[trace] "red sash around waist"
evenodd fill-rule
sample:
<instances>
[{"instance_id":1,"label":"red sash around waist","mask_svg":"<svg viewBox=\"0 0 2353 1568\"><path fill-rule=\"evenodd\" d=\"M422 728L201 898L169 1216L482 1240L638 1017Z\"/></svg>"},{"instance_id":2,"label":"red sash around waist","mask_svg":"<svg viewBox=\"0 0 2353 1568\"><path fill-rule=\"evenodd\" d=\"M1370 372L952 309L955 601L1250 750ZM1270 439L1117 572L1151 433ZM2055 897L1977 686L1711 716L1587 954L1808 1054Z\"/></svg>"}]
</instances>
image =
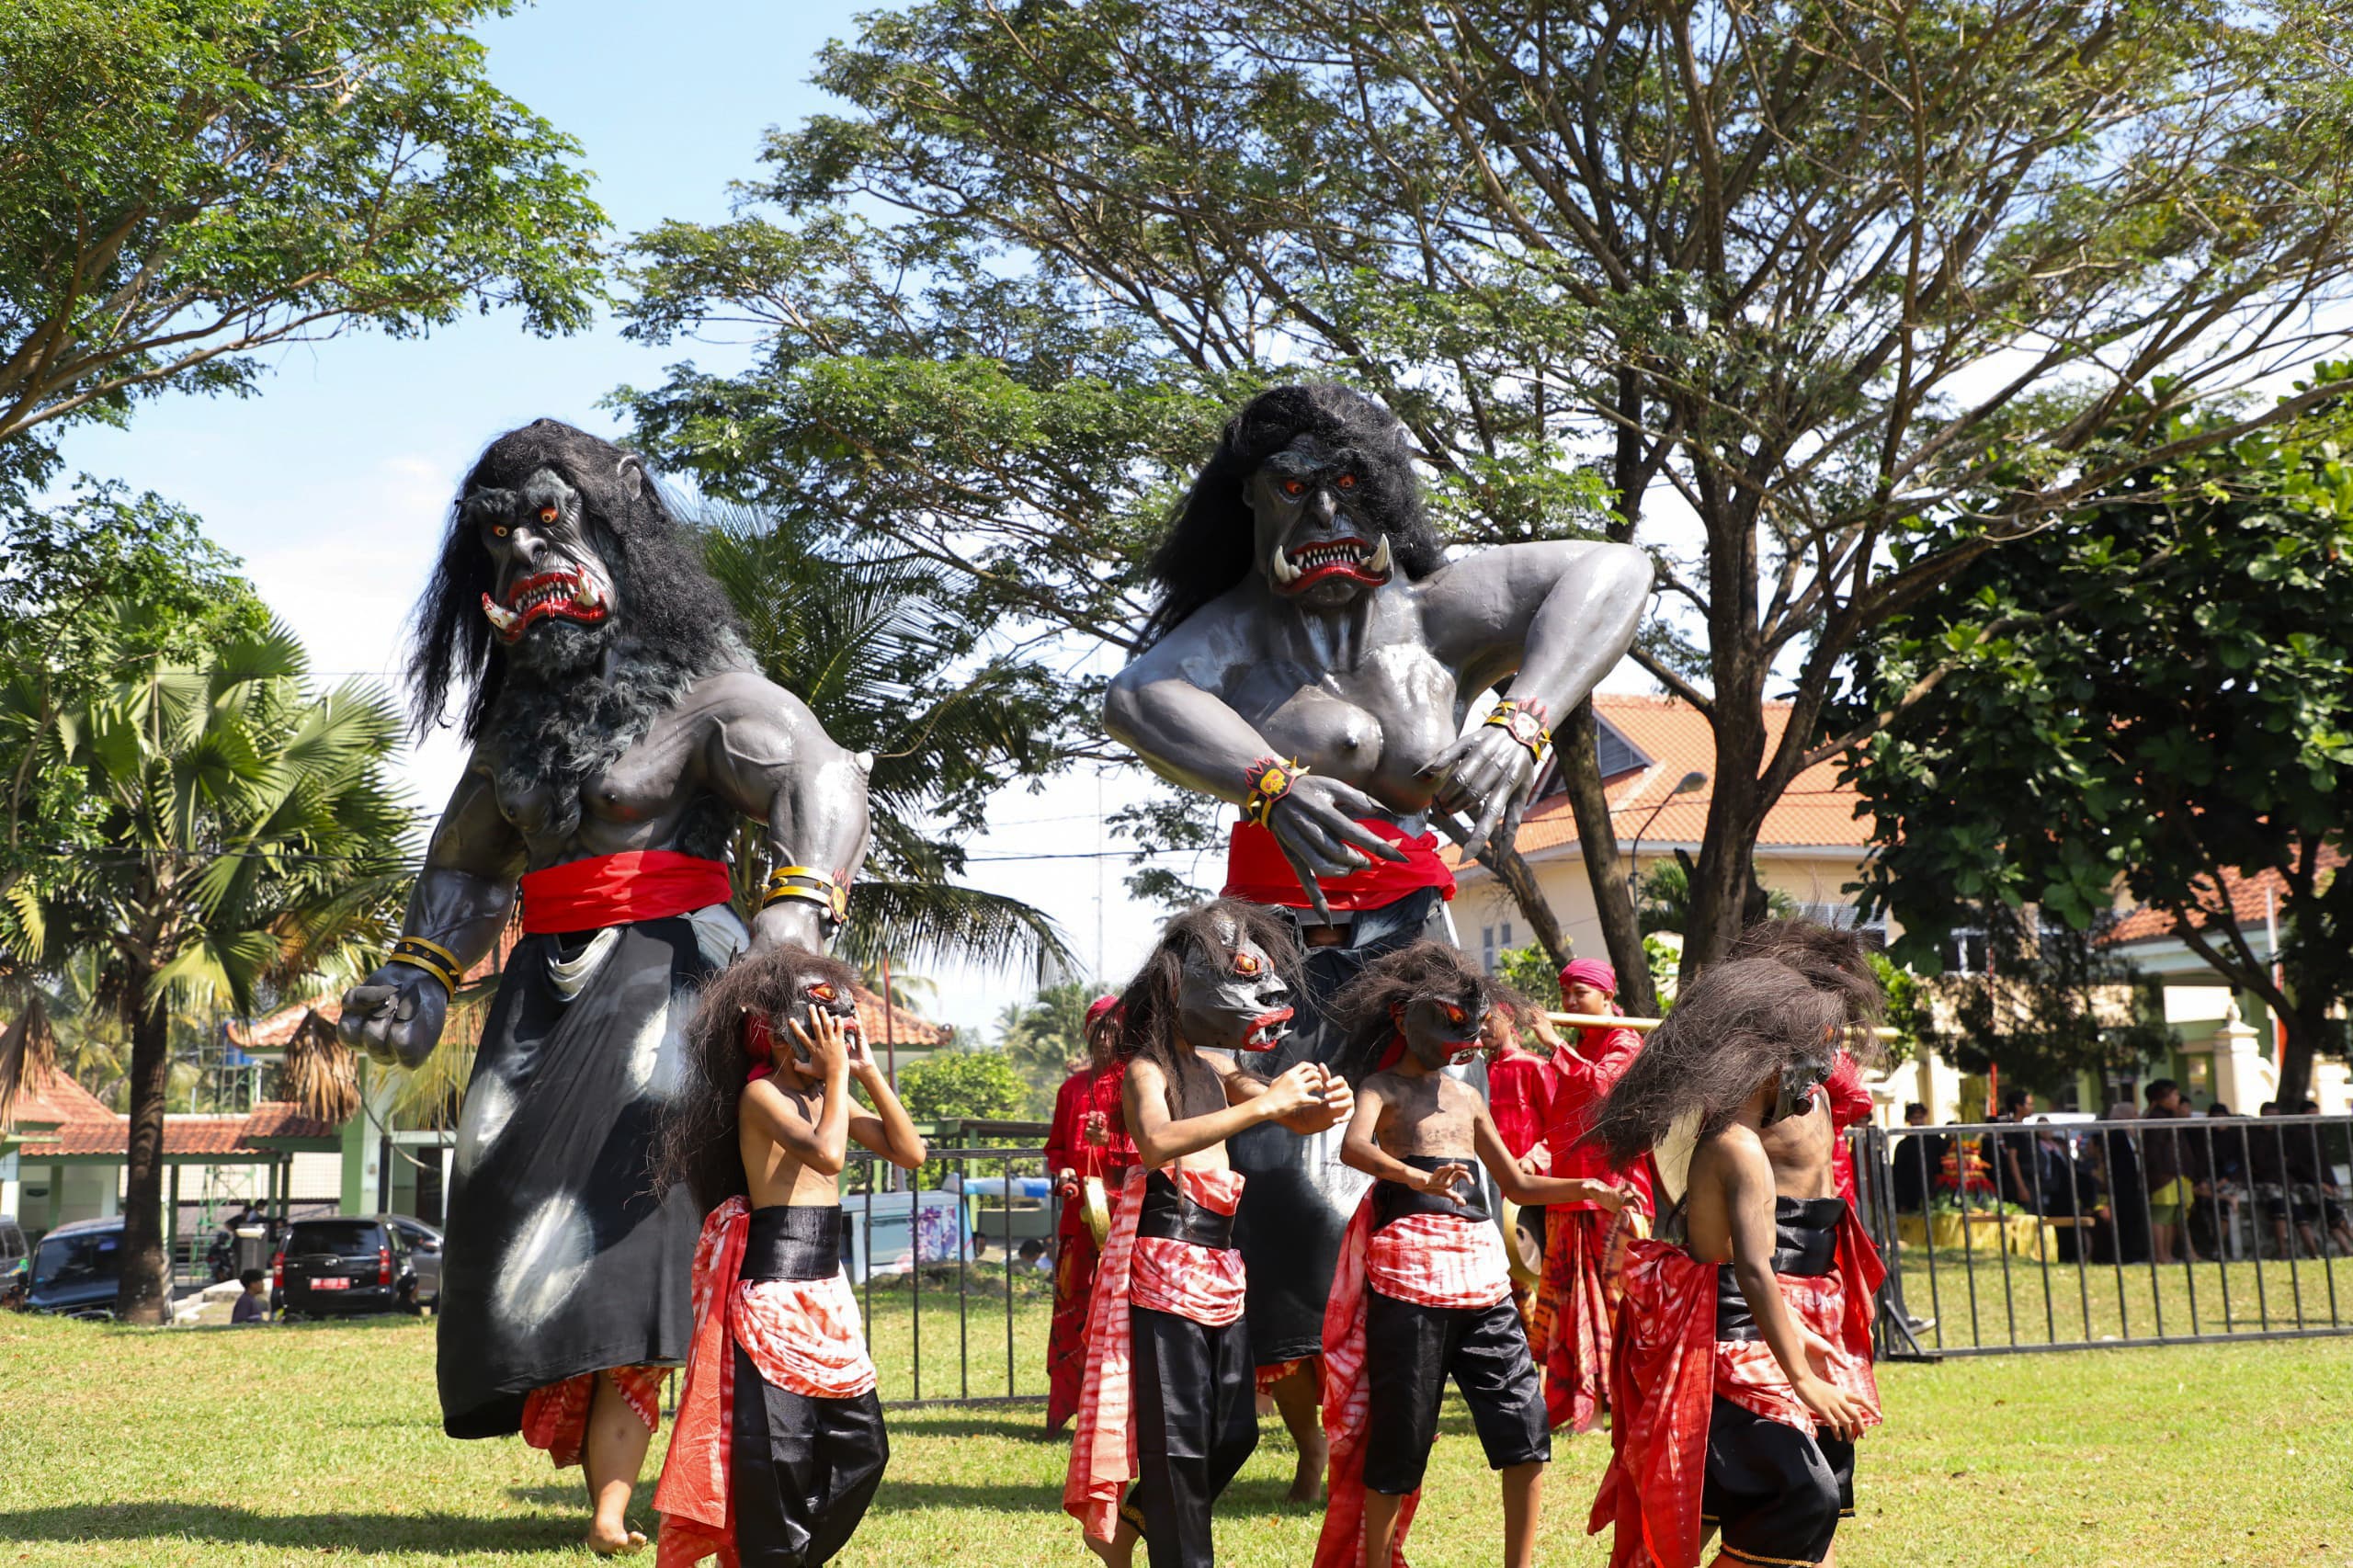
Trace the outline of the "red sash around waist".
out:
<instances>
[{"instance_id":1,"label":"red sash around waist","mask_svg":"<svg viewBox=\"0 0 2353 1568\"><path fill-rule=\"evenodd\" d=\"M1349 911L1381 908L1423 888L1438 888L1449 902L1457 892L1454 875L1437 854L1438 835L1429 832L1410 839L1395 824L1381 818L1360 819L1359 825L1407 852L1404 863L1373 858L1370 865L1344 877L1318 879L1328 907ZM1221 895L1262 904L1303 909L1312 907L1298 877L1268 828L1252 822L1234 823L1229 845L1227 880Z\"/></svg>"},{"instance_id":2,"label":"red sash around waist","mask_svg":"<svg viewBox=\"0 0 2353 1568\"><path fill-rule=\"evenodd\" d=\"M730 901L733 890L725 863L670 851L652 850L625 852L581 859L524 874L520 880L523 930L528 934L566 933L591 930L682 915Z\"/></svg>"}]
</instances>

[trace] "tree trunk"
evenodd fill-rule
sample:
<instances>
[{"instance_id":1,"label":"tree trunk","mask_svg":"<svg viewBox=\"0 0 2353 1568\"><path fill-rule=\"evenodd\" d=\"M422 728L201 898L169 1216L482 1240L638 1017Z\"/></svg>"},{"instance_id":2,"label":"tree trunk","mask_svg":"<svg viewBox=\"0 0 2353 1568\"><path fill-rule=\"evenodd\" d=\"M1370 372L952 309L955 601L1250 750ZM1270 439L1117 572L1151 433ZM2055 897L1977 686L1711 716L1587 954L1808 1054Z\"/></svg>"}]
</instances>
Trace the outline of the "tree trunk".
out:
<instances>
[{"instance_id":1,"label":"tree trunk","mask_svg":"<svg viewBox=\"0 0 2353 1568\"><path fill-rule=\"evenodd\" d=\"M2299 1006L2278 1012L2279 1023L2279 1057L2275 1098L2283 1113L2291 1114L2310 1094L2313 1067L2329 1025L2323 1010Z\"/></svg>"},{"instance_id":2,"label":"tree trunk","mask_svg":"<svg viewBox=\"0 0 2353 1568\"><path fill-rule=\"evenodd\" d=\"M1756 899L1753 853L1767 805L1759 786L1765 739L1761 710L1756 700L1720 697L1714 715L1715 764L1702 842L1689 878L1689 906L1678 977L1687 984L1721 956L1739 935Z\"/></svg>"},{"instance_id":3,"label":"tree trunk","mask_svg":"<svg viewBox=\"0 0 2353 1568\"><path fill-rule=\"evenodd\" d=\"M1526 859L1518 853L1516 846L1491 842L1487 849L1477 858L1512 894L1513 898L1557 969L1569 962L1570 948L1557 918Z\"/></svg>"},{"instance_id":4,"label":"tree trunk","mask_svg":"<svg viewBox=\"0 0 2353 1568\"><path fill-rule=\"evenodd\" d=\"M1636 1017L1658 1017L1658 1006L1641 935L1633 898L1623 873L1604 785L1598 771L1597 742L1589 699L1555 733L1556 767L1567 790L1578 834L1578 839L1609 960L1618 975L1618 1001L1625 1010Z\"/></svg>"},{"instance_id":5,"label":"tree trunk","mask_svg":"<svg viewBox=\"0 0 2353 1568\"><path fill-rule=\"evenodd\" d=\"M145 996L150 974L145 963L133 962L126 978L131 1054L129 1074L129 1136L123 1240L116 1313L124 1322L158 1325L170 1320L170 1295L164 1252L163 1221L164 1135L169 1070L169 1018L163 1006L149 1006Z\"/></svg>"}]
</instances>

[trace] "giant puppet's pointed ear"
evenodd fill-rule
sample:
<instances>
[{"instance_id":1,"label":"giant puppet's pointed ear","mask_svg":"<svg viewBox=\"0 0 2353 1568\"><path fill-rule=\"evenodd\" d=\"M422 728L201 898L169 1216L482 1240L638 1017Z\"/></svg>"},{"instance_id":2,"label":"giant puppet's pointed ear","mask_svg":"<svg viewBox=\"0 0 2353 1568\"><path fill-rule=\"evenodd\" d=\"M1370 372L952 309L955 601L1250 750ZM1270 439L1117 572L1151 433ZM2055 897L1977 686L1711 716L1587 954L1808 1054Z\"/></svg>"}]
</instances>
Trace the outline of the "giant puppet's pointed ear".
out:
<instances>
[{"instance_id":1,"label":"giant puppet's pointed ear","mask_svg":"<svg viewBox=\"0 0 2353 1568\"><path fill-rule=\"evenodd\" d=\"M633 499L642 498L648 483L648 478L642 458L636 453L625 453L617 466L617 472L629 495Z\"/></svg>"}]
</instances>

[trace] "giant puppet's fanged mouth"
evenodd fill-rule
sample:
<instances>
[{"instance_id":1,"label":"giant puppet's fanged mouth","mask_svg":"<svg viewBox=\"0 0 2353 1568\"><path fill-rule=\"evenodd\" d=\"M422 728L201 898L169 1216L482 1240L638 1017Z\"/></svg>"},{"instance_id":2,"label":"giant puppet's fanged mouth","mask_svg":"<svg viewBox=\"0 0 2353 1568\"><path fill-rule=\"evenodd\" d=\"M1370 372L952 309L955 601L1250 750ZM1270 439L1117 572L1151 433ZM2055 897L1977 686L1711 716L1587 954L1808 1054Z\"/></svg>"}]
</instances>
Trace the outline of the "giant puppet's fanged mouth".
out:
<instances>
[{"instance_id":1,"label":"giant puppet's fanged mouth","mask_svg":"<svg viewBox=\"0 0 2353 1568\"><path fill-rule=\"evenodd\" d=\"M585 623L602 622L610 612L609 596L597 574L581 569L566 568L535 574L517 581L508 589L503 605L486 593L482 596L483 609L502 642L516 642L529 626L539 620L559 617Z\"/></svg>"},{"instance_id":2,"label":"giant puppet's fanged mouth","mask_svg":"<svg viewBox=\"0 0 2353 1568\"><path fill-rule=\"evenodd\" d=\"M1291 547L1278 546L1268 560L1268 572L1277 592L1292 596L1327 578L1343 577L1375 585L1388 581L1392 566L1389 540L1384 532L1370 547L1360 538L1346 537Z\"/></svg>"},{"instance_id":3,"label":"giant puppet's fanged mouth","mask_svg":"<svg viewBox=\"0 0 2353 1568\"><path fill-rule=\"evenodd\" d=\"M1257 1051L1273 1050L1280 1041L1284 1028L1294 1017L1294 1009L1285 1006L1264 1013L1253 1020L1245 1031L1243 1043L1244 1050Z\"/></svg>"}]
</instances>

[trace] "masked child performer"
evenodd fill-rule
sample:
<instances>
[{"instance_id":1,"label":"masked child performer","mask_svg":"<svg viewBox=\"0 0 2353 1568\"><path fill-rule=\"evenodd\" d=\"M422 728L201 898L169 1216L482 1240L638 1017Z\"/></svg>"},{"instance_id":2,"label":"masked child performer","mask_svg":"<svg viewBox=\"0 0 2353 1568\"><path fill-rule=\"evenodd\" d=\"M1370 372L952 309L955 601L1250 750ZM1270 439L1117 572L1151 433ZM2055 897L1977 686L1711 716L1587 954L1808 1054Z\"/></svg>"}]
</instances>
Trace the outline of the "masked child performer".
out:
<instances>
[{"instance_id":1,"label":"masked child performer","mask_svg":"<svg viewBox=\"0 0 2353 1568\"><path fill-rule=\"evenodd\" d=\"M1376 960L1333 999L1333 1016L1372 1057L1387 1043L1395 1062L1363 1083L1340 1157L1372 1178L1347 1232L1324 1326L1324 1413L1331 1450L1330 1495L1314 1568L1388 1568L1398 1562L1434 1438L1445 1381L1451 1375L1464 1397L1491 1466L1502 1475L1506 1568L1531 1568L1541 1471L1550 1456L1549 1429L1535 1368L1516 1311L1501 1233L1480 1206L1472 1163L1483 1164L1506 1196L1519 1203L1591 1202L1613 1211L1624 1198L1608 1182L1524 1175L1478 1092L1446 1072L1476 1057L1489 1013L1506 998L1451 945L1425 940Z\"/></svg>"},{"instance_id":2,"label":"masked child performer","mask_svg":"<svg viewBox=\"0 0 2353 1568\"><path fill-rule=\"evenodd\" d=\"M1646 1155L1617 1169L1598 1148L1580 1142L1594 1114L1642 1047L1641 1035L1626 1026L1581 1028L1561 1040L1539 1013L1535 1033L1552 1048L1550 1119L1542 1155L1529 1163L1553 1175L1623 1185L1631 1199L1623 1210L1613 1212L1586 1202L1554 1206L1546 1212L1546 1249L1529 1324L1531 1345L1544 1374L1547 1413L1552 1425L1578 1434L1594 1429L1608 1411L1613 1330L1627 1242L1646 1232L1653 1203L1650 1163ZM1597 960L1575 960L1558 975L1565 1006L1571 1013L1615 1017L1617 982L1613 966Z\"/></svg>"},{"instance_id":3,"label":"masked child performer","mask_svg":"<svg viewBox=\"0 0 2353 1568\"><path fill-rule=\"evenodd\" d=\"M665 1183L685 1183L707 1212L692 1269L695 1331L675 1431L654 1502L662 1517L658 1568L682 1568L715 1552L724 1568L811 1568L832 1560L851 1537L870 1502L889 1458L886 1434L854 1295L843 1267L845 1230L837 1183L852 1141L908 1171L924 1162L926 1149L859 1036L851 972L840 962L790 945L740 961L706 987L689 1030L688 1078L665 1125L659 1168ZM848 1095L853 1078L876 1108L867 1115Z\"/></svg>"},{"instance_id":4,"label":"masked child performer","mask_svg":"<svg viewBox=\"0 0 2353 1568\"><path fill-rule=\"evenodd\" d=\"M1869 1033L1849 1034L1849 996L1771 957L1721 961L1690 985L1604 1103L1589 1135L1616 1159L1654 1148L1686 1117L1698 1124L1683 1195L1663 1218L1660 1237L1632 1244L1614 1378L1613 1453L1588 1528L1616 1527L1611 1568L1698 1568L1708 1531L1721 1529L1720 1564L1825 1564L1839 1519L1849 1502L1855 1439L1881 1418L1869 1357L1878 1259L1834 1182L1823 1086L1842 1038L1861 1052L1876 1049ZM1794 1126L1820 1122L1812 1157L1778 1163L1767 1148Z\"/></svg>"},{"instance_id":5,"label":"masked child performer","mask_svg":"<svg viewBox=\"0 0 2353 1568\"><path fill-rule=\"evenodd\" d=\"M1253 1358L1243 1316L1245 1278L1232 1227L1244 1180L1230 1165L1226 1141L1240 1130L1272 1123L1308 1136L1347 1120L1354 1100L1344 1081L1314 1062L1300 1062L1267 1083L1243 1071L1233 1054L1273 1049L1292 1015L1287 1001L1298 952L1288 925L1256 905L1219 899L1173 919L1120 999L1119 1055L1128 1063L1122 1109L1141 1162L1127 1172L1095 1278L1080 1406L1063 1496L1064 1508L1081 1521L1088 1547L1117 1568L1128 1568L1140 1535L1153 1568L1211 1568L1211 1507L1256 1445Z\"/></svg>"}]
</instances>

